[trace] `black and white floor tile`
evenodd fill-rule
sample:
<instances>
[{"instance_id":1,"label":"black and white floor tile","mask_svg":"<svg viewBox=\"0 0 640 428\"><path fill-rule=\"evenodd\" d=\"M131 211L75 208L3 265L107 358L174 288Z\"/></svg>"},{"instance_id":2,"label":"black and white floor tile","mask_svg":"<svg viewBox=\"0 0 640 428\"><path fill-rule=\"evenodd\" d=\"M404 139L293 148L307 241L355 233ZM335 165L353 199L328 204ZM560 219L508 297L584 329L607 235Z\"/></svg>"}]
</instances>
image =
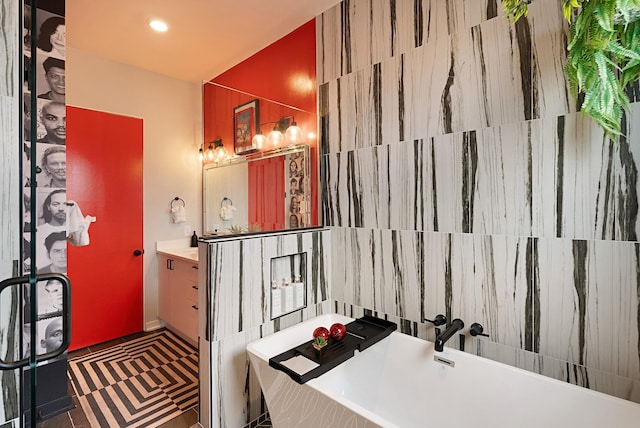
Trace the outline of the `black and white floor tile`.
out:
<instances>
[{"instance_id":1,"label":"black and white floor tile","mask_svg":"<svg viewBox=\"0 0 640 428\"><path fill-rule=\"evenodd\" d=\"M69 361L69 375L74 391L91 427L158 427L186 412L197 404L198 396L198 355L196 350L169 331L164 330L96 352L74 358Z\"/></svg>"}]
</instances>

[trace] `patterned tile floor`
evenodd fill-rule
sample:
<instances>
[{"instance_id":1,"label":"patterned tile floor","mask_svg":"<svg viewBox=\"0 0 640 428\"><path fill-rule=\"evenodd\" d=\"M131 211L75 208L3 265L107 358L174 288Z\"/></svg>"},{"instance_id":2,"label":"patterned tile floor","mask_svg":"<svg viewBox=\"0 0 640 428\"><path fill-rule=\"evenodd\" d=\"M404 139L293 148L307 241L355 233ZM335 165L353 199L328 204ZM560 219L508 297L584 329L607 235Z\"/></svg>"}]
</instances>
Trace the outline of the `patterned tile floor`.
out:
<instances>
[{"instance_id":1,"label":"patterned tile floor","mask_svg":"<svg viewBox=\"0 0 640 428\"><path fill-rule=\"evenodd\" d=\"M75 408L71 410L36 424L38 428L92 428L80 405L74 390L69 381L68 388L69 394L72 398ZM98 352L111 347L151 334L157 333L157 330L152 332L142 332L89 347L73 351L68 354L69 359ZM197 407L189 410L169 421L163 424L158 428L189 428L197 425L198 420ZM247 425L247 428L273 428L267 413L251 423Z\"/></svg>"},{"instance_id":2,"label":"patterned tile floor","mask_svg":"<svg viewBox=\"0 0 640 428\"><path fill-rule=\"evenodd\" d=\"M148 428L160 426L195 406L198 399L198 357L196 349L168 330L160 330L155 333L120 344L104 350L69 359L69 375L80 403L91 425L105 427L114 427Z\"/></svg>"},{"instance_id":3,"label":"patterned tile floor","mask_svg":"<svg viewBox=\"0 0 640 428\"><path fill-rule=\"evenodd\" d=\"M79 403L78 399L70 383L68 383L69 394L72 398L75 408L71 410L37 424L38 428L92 428ZM151 334L156 334L157 331L147 333L143 332L85 348L80 349L69 353L69 359L80 356L84 356L93 353ZM198 416L196 408L193 408L180 415L162 424L159 428L187 428L197 424Z\"/></svg>"}]
</instances>

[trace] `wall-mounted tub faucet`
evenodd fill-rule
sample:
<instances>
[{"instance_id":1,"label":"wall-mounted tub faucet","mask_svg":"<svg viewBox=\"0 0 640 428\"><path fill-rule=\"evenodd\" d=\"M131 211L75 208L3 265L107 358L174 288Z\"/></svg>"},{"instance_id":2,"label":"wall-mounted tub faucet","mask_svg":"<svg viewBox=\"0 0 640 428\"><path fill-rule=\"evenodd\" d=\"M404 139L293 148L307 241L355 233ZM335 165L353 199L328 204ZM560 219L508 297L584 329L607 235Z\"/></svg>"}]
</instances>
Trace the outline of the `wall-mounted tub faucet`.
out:
<instances>
[{"instance_id":1,"label":"wall-mounted tub faucet","mask_svg":"<svg viewBox=\"0 0 640 428\"><path fill-rule=\"evenodd\" d=\"M438 335L435 341L435 352L442 352L445 344L456 332L462 330L464 327L464 323L461 319L457 318L452 321L450 326L441 334Z\"/></svg>"},{"instance_id":2,"label":"wall-mounted tub faucet","mask_svg":"<svg viewBox=\"0 0 640 428\"><path fill-rule=\"evenodd\" d=\"M446 324L447 320L446 316L442 314L437 314L433 320L428 319L424 319L424 321L431 323L435 326L435 333L436 337L440 335L441 331L439 327Z\"/></svg>"},{"instance_id":3,"label":"wall-mounted tub faucet","mask_svg":"<svg viewBox=\"0 0 640 428\"><path fill-rule=\"evenodd\" d=\"M484 330L482 325L478 323L473 323L470 328L470 332L471 336L480 336L489 337L489 335L487 334L483 334Z\"/></svg>"},{"instance_id":4,"label":"wall-mounted tub faucet","mask_svg":"<svg viewBox=\"0 0 640 428\"><path fill-rule=\"evenodd\" d=\"M445 324L446 322L446 316L442 314L438 314L433 320L425 319L424 320L424 321L429 322L433 324L437 327Z\"/></svg>"}]
</instances>

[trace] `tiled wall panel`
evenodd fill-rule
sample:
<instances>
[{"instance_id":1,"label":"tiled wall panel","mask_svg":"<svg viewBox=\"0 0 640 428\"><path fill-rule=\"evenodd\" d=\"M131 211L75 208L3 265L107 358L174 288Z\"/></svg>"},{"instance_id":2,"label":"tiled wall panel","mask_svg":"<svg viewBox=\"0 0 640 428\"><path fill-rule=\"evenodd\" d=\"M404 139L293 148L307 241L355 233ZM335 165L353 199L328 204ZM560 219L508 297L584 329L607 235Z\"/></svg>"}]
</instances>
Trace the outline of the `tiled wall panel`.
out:
<instances>
[{"instance_id":1,"label":"tiled wall panel","mask_svg":"<svg viewBox=\"0 0 640 428\"><path fill-rule=\"evenodd\" d=\"M211 285L207 305L210 310L211 329L208 340L215 341L256 326L269 322L271 316L270 295L271 285L271 259L306 252L307 261L305 274L307 289L307 305L311 306L328 298L328 280L331 270L329 254L331 250L330 241L330 232L326 231L298 233L215 242L210 244L210 271Z\"/></svg>"},{"instance_id":2,"label":"tiled wall panel","mask_svg":"<svg viewBox=\"0 0 640 428\"><path fill-rule=\"evenodd\" d=\"M422 320L440 313L482 323L490 337L478 343L477 353L524 368L640 402L638 278L638 163L640 159L640 107L637 86L629 90L633 104L622 124L627 133L618 144L603 140L603 132L591 119L576 111L576 102L569 93L564 70L568 27L557 0L537 0L526 17L514 24L504 18L499 2L467 0L387 2L348 0L319 16L318 32L342 32L341 44L318 42L318 58L325 73L318 80L325 90L319 92L325 129L323 208L326 224L332 227L333 269L332 288L339 310L350 311L352 306L401 319L403 332L432 334Z\"/></svg>"},{"instance_id":3,"label":"tiled wall panel","mask_svg":"<svg viewBox=\"0 0 640 428\"><path fill-rule=\"evenodd\" d=\"M0 203L0 281L15 276L15 270L20 259L20 197L19 193L21 176L17 160L20 156L19 131L19 113L21 80L18 63L20 50L19 37L19 13L22 3L15 0L0 0L0 17L2 17L2 31L0 31L0 157L2 161ZM21 306L19 287L11 287L4 290L0 298L0 354L3 360L14 361L20 358L20 343L22 327L19 322L19 313ZM8 370L0 372L0 425L17 426L17 419L20 415L19 390L20 379L19 370Z\"/></svg>"},{"instance_id":4,"label":"tiled wall panel","mask_svg":"<svg viewBox=\"0 0 640 428\"><path fill-rule=\"evenodd\" d=\"M530 47L531 53L531 75L532 83L531 92L532 112L534 118L541 118L552 117L576 111L576 104L569 92L567 80L564 70L564 65L566 61L566 50L568 34L568 24L555 0L537 0L530 5L526 21L528 22L531 41Z\"/></svg>"},{"instance_id":5,"label":"tiled wall panel","mask_svg":"<svg viewBox=\"0 0 640 428\"><path fill-rule=\"evenodd\" d=\"M200 421L205 427L240 427L256 419L265 411L257 378L250 368L245 346L252 341L328 311L330 294L329 283L331 275L331 232L326 229L308 232L249 237L242 239L222 241L214 241L200 251L202 258L208 260L207 273L201 274L201 279L210 278L210 286L200 297L209 311L202 323L210 328L200 330L201 361L204 367L200 366L201 395L207 402L201 402L203 416ZM271 258L306 252L306 282L307 304L305 309L271 320Z\"/></svg>"}]
</instances>

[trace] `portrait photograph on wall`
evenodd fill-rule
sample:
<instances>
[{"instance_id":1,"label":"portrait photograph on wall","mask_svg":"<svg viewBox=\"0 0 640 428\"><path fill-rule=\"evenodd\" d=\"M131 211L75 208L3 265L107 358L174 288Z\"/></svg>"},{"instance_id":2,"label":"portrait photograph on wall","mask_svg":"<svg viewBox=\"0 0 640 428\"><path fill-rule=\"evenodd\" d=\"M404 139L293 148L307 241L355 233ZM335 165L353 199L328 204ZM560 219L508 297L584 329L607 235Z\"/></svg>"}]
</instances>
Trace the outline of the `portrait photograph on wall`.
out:
<instances>
[{"instance_id":1,"label":"portrait photograph on wall","mask_svg":"<svg viewBox=\"0 0 640 428\"><path fill-rule=\"evenodd\" d=\"M35 164L41 171L38 177L38 188L66 188L66 147L53 144L41 143L37 143L36 148L36 153Z\"/></svg>"},{"instance_id":2,"label":"portrait photograph on wall","mask_svg":"<svg viewBox=\"0 0 640 428\"><path fill-rule=\"evenodd\" d=\"M38 355L55 351L61 347L63 340L63 322L62 317L47 318L37 321L36 325L37 335L37 341L38 349L37 353Z\"/></svg>"},{"instance_id":3,"label":"portrait photograph on wall","mask_svg":"<svg viewBox=\"0 0 640 428\"><path fill-rule=\"evenodd\" d=\"M236 154L244 154L252 152L256 150L252 142L253 136L256 134L259 121L259 99L255 99L251 101L234 108L234 150Z\"/></svg>"},{"instance_id":4,"label":"portrait photograph on wall","mask_svg":"<svg viewBox=\"0 0 640 428\"><path fill-rule=\"evenodd\" d=\"M305 158L303 152L297 152L285 156L285 185L287 197L287 202L285 205L286 213L285 220L287 228L296 228L305 227L308 225L306 213L307 212L308 192L306 191L305 164Z\"/></svg>"}]
</instances>

